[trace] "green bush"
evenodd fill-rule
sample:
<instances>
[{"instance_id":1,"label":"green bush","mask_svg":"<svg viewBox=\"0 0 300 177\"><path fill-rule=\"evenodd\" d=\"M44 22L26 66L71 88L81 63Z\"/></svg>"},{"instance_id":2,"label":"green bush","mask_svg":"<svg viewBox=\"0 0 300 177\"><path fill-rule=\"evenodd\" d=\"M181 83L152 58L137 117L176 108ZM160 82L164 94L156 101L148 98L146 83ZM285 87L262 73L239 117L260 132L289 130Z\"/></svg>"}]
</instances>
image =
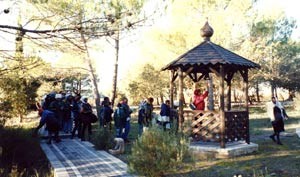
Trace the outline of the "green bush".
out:
<instances>
[{"instance_id":1,"label":"green bush","mask_svg":"<svg viewBox=\"0 0 300 177\"><path fill-rule=\"evenodd\" d=\"M191 158L188 148L188 139L182 134L176 133L173 131L164 131L155 126L153 126L147 131L143 133L132 146L132 152L128 159L129 163L129 170L132 172L136 172L141 175L149 177L155 177L162 176L168 173L170 173L176 170L176 168L182 165L184 161Z\"/></svg>"},{"instance_id":2,"label":"green bush","mask_svg":"<svg viewBox=\"0 0 300 177\"><path fill-rule=\"evenodd\" d=\"M31 138L31 129L18 128L14 128L0 127L0 145L2 148L2 154L0 157L0 174L3 176L15 174L21 175L22 174L37 174L40 176L52 176L50 165L45 155L40 147L38 138Z\"/></svg>"},{"instance_id":3,"label":"green bush","mask_svg":"<svg viewBox=\"0 0 300 177\"><path fill-rule=\"evenodd\" d=\"M113 137L114 139L113 133L108 129L110 128L105 128L101 127L95 134L93 134L91 142L95 145L96 149L101 150L107 150L113 147Z\"/></svg>"}]
</instances>

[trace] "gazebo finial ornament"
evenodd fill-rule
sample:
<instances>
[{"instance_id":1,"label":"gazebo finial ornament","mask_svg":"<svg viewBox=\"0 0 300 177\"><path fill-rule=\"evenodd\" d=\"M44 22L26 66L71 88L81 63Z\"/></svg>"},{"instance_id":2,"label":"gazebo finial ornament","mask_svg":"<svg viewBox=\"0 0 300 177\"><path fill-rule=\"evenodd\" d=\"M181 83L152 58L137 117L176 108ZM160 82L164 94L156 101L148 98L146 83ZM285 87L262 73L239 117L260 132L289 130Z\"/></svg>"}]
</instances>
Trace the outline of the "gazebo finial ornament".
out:
<instances>
[{"instance_id":1,"label":"gazebo finial ornament","mask_svg":"<svg viewBox=\"0 0 300 177\"><path fill-rule=\"evenodd\" d=\"M201 35L204 39L206 41L210 41L210 37L212 36L214 32L213 28L209 25L208 21L208 19L203 27L202 27L200 31Z\"/></svg>"}]
</instances>

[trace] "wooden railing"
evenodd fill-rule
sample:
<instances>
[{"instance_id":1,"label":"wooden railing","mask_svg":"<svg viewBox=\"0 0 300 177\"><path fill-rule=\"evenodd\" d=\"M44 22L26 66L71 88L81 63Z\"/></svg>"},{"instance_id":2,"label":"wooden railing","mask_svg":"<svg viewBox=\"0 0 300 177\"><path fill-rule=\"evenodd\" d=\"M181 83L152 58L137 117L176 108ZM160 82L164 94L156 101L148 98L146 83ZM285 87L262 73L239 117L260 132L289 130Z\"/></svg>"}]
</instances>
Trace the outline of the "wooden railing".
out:
<instances>
[{"instance_id":1,"label":"wooden railing","mask_svg":"<svg viewBox=\"0 0 300 177\"><path fill-rule=\"evenodd\" d=\"M197 111L193 111L191 126L192 130L192 137L196 140L201 141L215 141L219 142L220 140L220 117L218 113L213 111L205 111L195 110Z\"/></svg>"},{"instance_id":2,"label":"wooden railing","mask_svg":"<svg viewBox=\"0 0 300 177\"><path fill-rule=\"evenodd\" d=\"M184 130L191 133L192 137L196 140L205 142L208 141L220 142L220 131L221 131L220 127L221 123L220 116L219 112L213 111L188 110L187 110L184 110L184 117L185 125ZM244 140L249 144L249 119L247 111L225 111L225 142L230 142L235 141Z\"/></svg>"},{"instance_id":3,"label":"wooden railing","mask_svg":"<svg viewBox=\"0 0 300 177\"><path fill-rule=\"evenodd\" d=\"M244 140L248 143L250 143L249 132L249 113L246 111L226 111L225 114L225 130L226 134L225 138L226 142L228 142Z\"/></svg>"}]
</instances>

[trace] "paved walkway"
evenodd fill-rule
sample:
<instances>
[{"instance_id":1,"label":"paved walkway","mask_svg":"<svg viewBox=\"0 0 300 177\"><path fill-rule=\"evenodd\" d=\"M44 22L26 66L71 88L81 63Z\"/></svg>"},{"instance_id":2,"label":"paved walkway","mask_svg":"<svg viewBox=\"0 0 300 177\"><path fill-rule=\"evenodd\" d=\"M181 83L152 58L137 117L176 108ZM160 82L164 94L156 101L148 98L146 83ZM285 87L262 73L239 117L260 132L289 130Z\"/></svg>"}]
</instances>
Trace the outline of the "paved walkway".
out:
<instances>
[{"instance_id":1,"label":"paved walkway","mask_svg":"<svg viewBox=\"0 0 300 177\"><path fill-rule=\"evenodd\" d=\"M93 148L93 144L86 142L88 141L83 142L78 139L65 138L59 143L53 143L50 145L46 144L46 140L41 140L41 146L43 150L48 158L53 168L55 177L88 177L92 176L97 177L126 177L133 176L127 173L127 165L123 162L105 151L97 151Z\"/></svg>"}]
</instances>

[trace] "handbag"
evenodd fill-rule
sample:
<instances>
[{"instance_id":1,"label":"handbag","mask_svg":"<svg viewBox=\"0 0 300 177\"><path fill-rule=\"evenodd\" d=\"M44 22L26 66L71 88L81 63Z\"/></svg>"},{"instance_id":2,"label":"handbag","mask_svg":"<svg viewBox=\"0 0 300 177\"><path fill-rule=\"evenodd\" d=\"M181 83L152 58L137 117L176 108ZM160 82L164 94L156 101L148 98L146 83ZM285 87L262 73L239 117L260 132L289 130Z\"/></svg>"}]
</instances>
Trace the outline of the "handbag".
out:
<instances>
[{"instance_id":1,"label":"handbag","mask_svg":"<svg viewBox=\"0 0 300 177\"><path fill-rule=\"evenodd\" d=\"M90 122L93 123L97 122L98 118L97 117L94 113L91 113L90 116Z\"/></svg>"},{"instance_id":2,"label":"handbag","mask_svg":"<svg viewBox=\"0 0 300 177\"><path fill-rule=\"evenodd\" d=\"M196 106L192 103L190 103L189 106L192 110L196 110Z\"/></svg>"}]
</instances>

